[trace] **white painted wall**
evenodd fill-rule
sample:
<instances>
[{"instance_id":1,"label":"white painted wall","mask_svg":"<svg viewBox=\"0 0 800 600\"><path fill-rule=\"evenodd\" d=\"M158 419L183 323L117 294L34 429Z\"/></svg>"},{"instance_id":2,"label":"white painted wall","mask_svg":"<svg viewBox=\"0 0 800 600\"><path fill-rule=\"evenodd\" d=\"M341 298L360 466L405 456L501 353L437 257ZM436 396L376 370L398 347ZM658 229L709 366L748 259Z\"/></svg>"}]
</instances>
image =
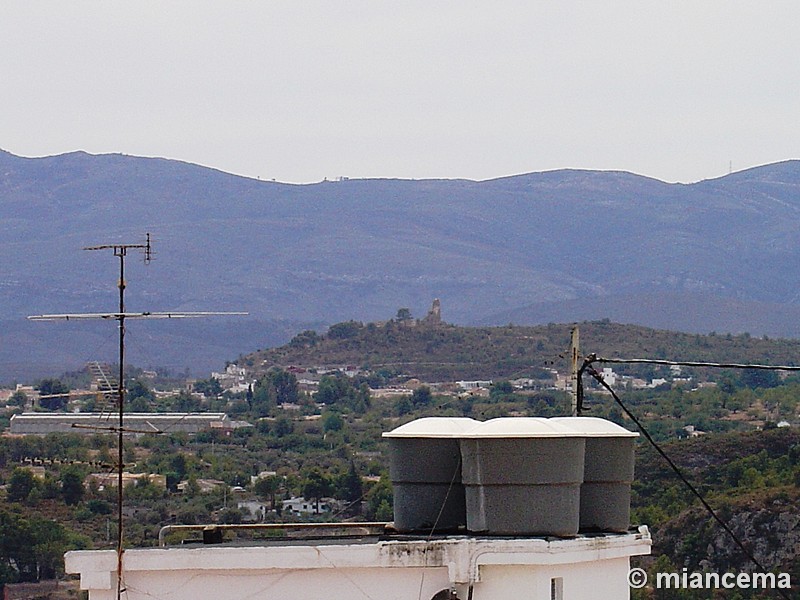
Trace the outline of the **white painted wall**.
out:
<instances>
[{"instance_id":1,"label":"white painted wall","mask_svg":"<svg viewBox=\"0 0 800 600\"><path fill-rule=\"evenodd\" d=\"M431 540L338 544L327 542L316 545L274 545L259 547L207 546L126 550L123 569L126 600L194 600L245 599L316 600L428 600L441 590L452 588L465 600L472 584L474 599L487 600L522 598L549 600L551 577L563 577L565 600L629 599L627 580L629 557L650 552L650 537L646 530L637 533L549 541L541 538L516 539L458 538ZM81 588L89 591L89 600L113 600L116 596L116 554L111 551L75 551L66 554L66 571L81 574Z\"/></svg>"}]
</instances>

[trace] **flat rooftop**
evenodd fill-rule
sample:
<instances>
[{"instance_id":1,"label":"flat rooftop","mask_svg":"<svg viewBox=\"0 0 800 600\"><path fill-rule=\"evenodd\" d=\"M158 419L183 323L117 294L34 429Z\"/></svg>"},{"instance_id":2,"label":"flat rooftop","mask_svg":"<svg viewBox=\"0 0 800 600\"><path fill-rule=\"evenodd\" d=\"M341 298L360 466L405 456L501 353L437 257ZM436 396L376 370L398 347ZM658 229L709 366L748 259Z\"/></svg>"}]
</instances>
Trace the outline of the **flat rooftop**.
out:
<instances>
[{"instance_id":1,"label":"flat rooftop","mask_svg":"<svg viewBox=\"0 0 800 600\"><path fill-rule=\"evenodd\" d=\"M257 543L214 544L133 549L125 551L123 557L124 578L129 589L160 597L169 589L188 598L211 597L210 589L218 585L222 594L234 584L243 594L251 587L291 580L293 587L314 585L316 591L326 588L326 580L357 584L358 588L366 590L374 579L376 590L388 590L406 584L409 576L425 572L433 593L446 586L478 584L486 577L504 579L508 567L522 567L527 570L514 572L520 575L545 572L558 574L580 572L603 573L603 569L617 571L618 579L627 586L624 578L630 556L650 554L651 538L646 526L634 532L578 536L574 538L449 536L381 535L370 534L345 537L261 540ZM117 553L113 550L68 552L65 557L65 572L80 574L82 590L112 590L116 579ZM363 597L376 598L372 592Z\"/></svg>"}]
</instances>

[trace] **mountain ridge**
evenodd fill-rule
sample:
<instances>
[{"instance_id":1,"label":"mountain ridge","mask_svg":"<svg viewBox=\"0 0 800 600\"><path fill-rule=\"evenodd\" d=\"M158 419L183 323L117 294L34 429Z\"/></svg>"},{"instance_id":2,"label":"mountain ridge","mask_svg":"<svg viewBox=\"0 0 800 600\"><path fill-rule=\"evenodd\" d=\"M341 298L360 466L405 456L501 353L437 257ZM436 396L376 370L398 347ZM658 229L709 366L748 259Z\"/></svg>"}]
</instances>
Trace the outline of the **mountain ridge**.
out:
<instances>
[{"instance_id":1,"label":"mountain ridge","mask_svg":"<svg viewBox=\"0 0 800 600\"><path fill-rule=\"evenodd\" d=\"M147 230L153 237L157 259L145 270L132 262L128 292L132 310L247 310L259 324L233 356L286 340L285 335L273 337L265 323L329 324L350 319L374 321L390 318L400 306L424 312L434 297L441 298L446 320L461 324L502 324L506 318L528 324L539 313L563 305L560 321L605 318L616 301L640 325L665 324L657 312L647 310L655 294L671 294L675 303L706 317L685 321L691 332L725 331L784 336L799 335L789 321L800 302L800 161L788 160L690 184L668 183L628 172L564 169L474 181L462 179L347 179L306 184L291 184L253 179L171 159L78 153L27 159L0 152L0 202L5 241L0 248L0 321L19 323L26 314L102 310L114 302L117 264L113 259L81 252L92 244L140 241ZM9 376L28 353L24 345L0 355L0 377ZM714 307L733 301L742 307L727 328ZM778 306L788 317L765 328L760 312ZM197 340L183 349L190 367ZM575 305L576 318L569 318L570 302Z\"/></svg>"}]
</instances>

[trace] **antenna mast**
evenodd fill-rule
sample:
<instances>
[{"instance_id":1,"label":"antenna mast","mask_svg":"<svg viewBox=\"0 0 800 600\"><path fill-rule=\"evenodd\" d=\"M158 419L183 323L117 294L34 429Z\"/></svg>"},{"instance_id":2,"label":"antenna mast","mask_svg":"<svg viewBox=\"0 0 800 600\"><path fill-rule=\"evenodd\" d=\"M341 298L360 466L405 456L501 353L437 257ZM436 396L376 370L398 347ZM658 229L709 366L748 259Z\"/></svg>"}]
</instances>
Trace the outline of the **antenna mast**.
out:
<instances>
[{"instance_id":1,"label":"antenna mast","mask_svg":"<svg viewBox=\"0 0 800 600\"><path fill-rule=\"evenodd\" d=\"M119 326L118 387L117 393L118 401L118 467L117 471L118 497L117 558L117 593L119 597L123 590L122 583L122 559L124 551L123 540L123 488L124 454L123 440L124 432L124 409L125 389L124 385L125 337L125 291L126 287L125 276L125 259L129 249L140 249L144 251L145 265L150 263L152 256L150 234L146 233L146 244L126 244L91 246L83 249L90 251L112 249L114 256L119 258L120 273L118 283L119 294L118 315Z\"/></svg>"},{"instance_id":2,"label":"antenna mast","mask_svg":"<svg viewBox=\"0 0 800 600\"><path fill-rule=\"evenodd\" d=\"M188 318L218 315L246 315L246 312L144 312L132 313L126 312L125 299L125 259L129 250L137 249L143 251L145 264L149 264L153 254L150 235L147 232L145 244L113 244L85 247L85 251L112 250L114 256L119 258L120 271L118 283L119 297L118 312L114 313L53 314L29 316L29 320L61 320L98 319L117 320L119 324L119 360L117 393L118 403L118 427L97 428L118 432L118 483L117 574L117 598L119 599L125 590L123 586L123 555L124 551L123 504L123 476L124 466L123 435L127 431L124 427L124 402L125 398L124 375L125 349L125 319L130 318L144 318L148 319L169 318ZM161 433L156 431L148 433Z\"/></svg>"}]
</instances>

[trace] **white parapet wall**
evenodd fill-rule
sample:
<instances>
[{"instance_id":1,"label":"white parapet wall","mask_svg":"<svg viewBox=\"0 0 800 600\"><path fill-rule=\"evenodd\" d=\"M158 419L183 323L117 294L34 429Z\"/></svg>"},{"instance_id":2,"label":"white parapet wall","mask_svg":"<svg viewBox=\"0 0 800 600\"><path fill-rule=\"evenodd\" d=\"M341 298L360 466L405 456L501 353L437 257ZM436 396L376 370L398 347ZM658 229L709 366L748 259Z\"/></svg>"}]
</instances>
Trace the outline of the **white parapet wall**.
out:
<instances>
[{"instance_id":1,"label":"white parapet wall","mask_svg":"<svg viewBox=\"0 0 800 600\"><path fill-rule=\"evenodd\" d=\"M366 541L360 542L278 543L261 546L211 546L140 549L126 550L123 559L124 598L131 600L196 600L228 598L278 598L282 600L429 600L444 590L453 590L459 599L498 600L515 597L574 600L629 599L628 576L630 556L650 554L651 537L645 526L637 533L602 535L570 539L457 537L428 540ZM112 551L75 551L66 553L66 572L80 575L82 589L89 591L89 600L111 600L116 598L116 553Z\"/></svg>"}]
</instances>

